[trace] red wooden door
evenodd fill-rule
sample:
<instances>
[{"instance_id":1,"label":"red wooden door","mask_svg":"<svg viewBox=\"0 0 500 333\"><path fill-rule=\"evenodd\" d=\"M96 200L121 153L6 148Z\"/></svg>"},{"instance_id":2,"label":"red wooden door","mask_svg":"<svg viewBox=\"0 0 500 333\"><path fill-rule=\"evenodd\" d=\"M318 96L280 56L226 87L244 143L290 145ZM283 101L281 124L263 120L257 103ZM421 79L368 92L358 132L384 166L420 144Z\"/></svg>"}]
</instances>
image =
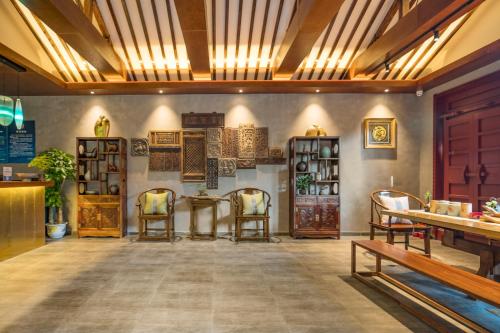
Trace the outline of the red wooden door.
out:
<instances>
[{"instance_id":1,"label":"red wooden door","mask_svg":"<svg viewBox=\"0 0 500 333\"><path fill-rule=\"evenodd\" d=\"M443 159L444 165L444 198L455 201L472 202L474 211L481 210L481 205L492 196L500 196L500 107L493 107L489 109L471 112L445 120L444 125Z\"/></svg>"}]
</instances>

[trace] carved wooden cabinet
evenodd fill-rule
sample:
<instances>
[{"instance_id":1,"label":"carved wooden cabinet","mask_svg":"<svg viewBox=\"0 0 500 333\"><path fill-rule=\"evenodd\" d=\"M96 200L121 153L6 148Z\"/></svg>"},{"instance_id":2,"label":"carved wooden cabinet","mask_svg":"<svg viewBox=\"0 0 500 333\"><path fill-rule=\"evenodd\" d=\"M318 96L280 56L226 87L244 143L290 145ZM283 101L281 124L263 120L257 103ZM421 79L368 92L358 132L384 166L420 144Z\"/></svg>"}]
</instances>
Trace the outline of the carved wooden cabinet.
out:
<instances>
[{"instance_id":1,"label":"carved wooden cabinet","mask_svg":"<svg viewBox=\"0 0 500 333\"><path fill-rule=\"evenodd\" d=\"M126 201L127 189L126 182L127 176L126 161L127 153L126 140L122 138L77 138L77 162L78 174L77 178L78 206L78 237L90 236L99 237L124 237L127 232L127 222Z\"/></svg>"},{"instance_id":2,"label":"carved wooden cabinet","mask_svg":"<svg viewBox=\"0 0 500 333\"><path fill-rule=\"evenodd\" d=\"M294 137L289 140L289 163L290 205L290 235L296 238L307 237L316 238L325 237L340 238L340 139L336 137ZM306 176L310 176L311 180L309 187L304 190L297 187L297 179Z\"/></svg>"}]
</instances>

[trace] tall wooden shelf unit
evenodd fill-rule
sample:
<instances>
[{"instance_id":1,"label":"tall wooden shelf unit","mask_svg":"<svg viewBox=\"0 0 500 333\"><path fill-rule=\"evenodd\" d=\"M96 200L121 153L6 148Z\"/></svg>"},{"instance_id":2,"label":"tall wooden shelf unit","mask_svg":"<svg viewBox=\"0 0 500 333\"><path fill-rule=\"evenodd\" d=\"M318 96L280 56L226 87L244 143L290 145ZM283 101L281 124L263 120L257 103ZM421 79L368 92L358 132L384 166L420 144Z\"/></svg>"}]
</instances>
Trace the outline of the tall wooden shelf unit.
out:
<instances>
[{"instance_id":1,"label":"tall wooden shelf unit","mask_svg":"<svg viewBox=\"0 0 500 333\"><path fill-rule=\"evenodd\" d=\"M77 171L78 237L92 236L97 237L124 237L127 232L127 211L126 207L127 189L127 144L126 139L119 137L98 138L94 137L78 137L76 141ZM111 194L110 185L118 185L118 194ZM85 175L89 171L90 179L85 180ZM80 144L84 149L84 153L80 155ZM88 157L87 153L93 155Z\"/></svg>"},{"instance_id":2,"label":"tall wooden shelf unit","mask_svg":"<svg viewBox=\"0 0 500 333\"><path fill-rule=\"evenodd\" d=\"M295 238L309 237L314 238L324 238L328 237L340 239L340 151L340 138L328 136L312 137L301 136L289 138L289 185L290 205L289 224L290 235ZM300 193L296 186L297 177L310 174L313 180L306 193ZM301 162L306 162L306 167L304 171L297 171L297 164ZM321 157L329 155L320 153L323 147L328 147L331 153L329 157Z\"/></svg>"}]
</instances>

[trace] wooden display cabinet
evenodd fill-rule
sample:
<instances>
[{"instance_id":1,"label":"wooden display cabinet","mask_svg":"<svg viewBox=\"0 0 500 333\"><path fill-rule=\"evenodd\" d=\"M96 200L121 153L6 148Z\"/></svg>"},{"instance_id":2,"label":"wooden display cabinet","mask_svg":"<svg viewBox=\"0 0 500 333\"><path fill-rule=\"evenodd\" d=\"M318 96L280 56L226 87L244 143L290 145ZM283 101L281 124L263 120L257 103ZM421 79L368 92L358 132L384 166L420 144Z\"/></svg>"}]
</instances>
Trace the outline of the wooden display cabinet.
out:
<instances>
[{"instance_id":1,"label":"wooden display cabinet","mask_svg":"<svg viewBox=\"0 0 500 333\"><path fill-rule=\"evenodd\" d=\"M92 236L97 237L124 237L127 233L127 212L126 208L127 190L127 144L126 139L118 137L106 138L78 137L76 141L77 171L78 237Z\"/></svg>"},{"instance_id":2,"label":"wooden display cabinet","mask_svg":"<svg viewBox=\"0 0 500 333\"><path fill-rule=\"evenodd\" d=\"M289 186L290 204L289 225L290 235L295 238L309 237L314 238L330 237L340 239L340 137L303 137L292 137L289 141ZM301 193L297 187L297 176L311 175L313 181L305 193ZM303 168L299 170L296 166L302 161Z\"/></svg>"}]
</instances>

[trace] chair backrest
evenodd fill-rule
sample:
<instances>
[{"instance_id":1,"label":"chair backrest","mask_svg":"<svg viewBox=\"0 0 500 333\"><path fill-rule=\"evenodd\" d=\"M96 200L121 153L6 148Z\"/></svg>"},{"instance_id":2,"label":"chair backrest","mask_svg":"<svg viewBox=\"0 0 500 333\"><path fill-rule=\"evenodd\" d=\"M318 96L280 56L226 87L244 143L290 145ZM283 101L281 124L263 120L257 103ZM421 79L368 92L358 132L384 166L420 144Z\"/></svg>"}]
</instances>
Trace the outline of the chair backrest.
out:
<instances>
[{"instance_id":1,"label":"chair backrest","mask_svg":"<svg viewBox=\"0 0 500 333\"><path fill-rule=\"evenodd\" d=\"M382 223L381 211L389 208L384 206L380 198L382 196L388 196L394 198L408 196L408 200L410 209L422 209L425 207L425 203L421 199L416 196L406 192L394 190L377 190L372 192L370 196L371 200L371 223Z\"/></svg>"},{"instance_id":2,"label":"chair backrest","mask_svg":"<svg viewBox=\"0 0 500 333\"><path fill-rule=\"evenodd\" d=\"M241 199L241 194L252 194L263 193L264 199L265 211L265 215L269 215L269 209L271 202L271 197L269 193L263 190L256 188L240 188L242 189L237 189L227 193L222 196L225 197L229 197L230 204L236 215L242 215L243 211L243 207Z\"/></svg>"},{"instance_id":3,"label":"chair backrest","mask_svg":"<svg viewBox=\"0 0 500 333\"><path fill-rule=\"evenodd\" d=\"M167 212L172 215L174 212L176 196L176 192L168 188L155 188L143 192L138 195L137 204L139 208L139 214L143 215L143 208L145 204L146 193L151 193L156 194L168 192L167 207Z\"/></svg>"}]
</instances>

